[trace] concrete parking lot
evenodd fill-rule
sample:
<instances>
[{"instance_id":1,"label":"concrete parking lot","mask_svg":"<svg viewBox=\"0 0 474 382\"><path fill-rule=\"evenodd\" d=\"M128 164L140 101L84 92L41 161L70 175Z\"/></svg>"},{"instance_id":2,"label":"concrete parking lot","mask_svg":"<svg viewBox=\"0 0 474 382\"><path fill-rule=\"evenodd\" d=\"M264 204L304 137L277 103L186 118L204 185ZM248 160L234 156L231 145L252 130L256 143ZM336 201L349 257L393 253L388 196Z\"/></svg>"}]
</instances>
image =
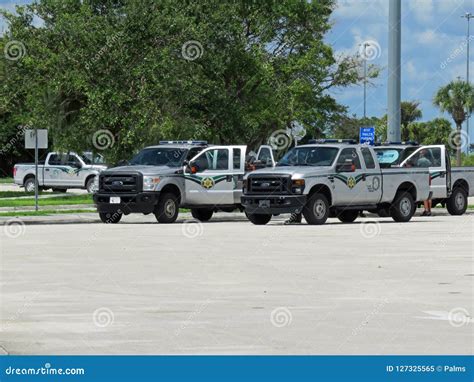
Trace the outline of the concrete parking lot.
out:
<instances>
[{"instance_id":1,"label":"concrete parking lot","mask_svg":"<svg viewBox=\"0 0 474 382\"><path fill-rule=\"evenodd\" d=\"M471 354L473 349L473 248L474 214L456 217L439 214L430 218L417 217L407 224L394 223L391 219L362 218L350 225L331 218L325 226L294 225L285 227L281 216L266 226L254 226L237 214L221 214L208 223L198 224L185 215L174 225L158 225L152 216L127 216L117 225L99 224L94 213L66 219L57 217L34 224L36 218L25 218L26 225L5 225L1 231L1 320L0 345L4 352L16 354Z\"/></svg>"}]
</instances>

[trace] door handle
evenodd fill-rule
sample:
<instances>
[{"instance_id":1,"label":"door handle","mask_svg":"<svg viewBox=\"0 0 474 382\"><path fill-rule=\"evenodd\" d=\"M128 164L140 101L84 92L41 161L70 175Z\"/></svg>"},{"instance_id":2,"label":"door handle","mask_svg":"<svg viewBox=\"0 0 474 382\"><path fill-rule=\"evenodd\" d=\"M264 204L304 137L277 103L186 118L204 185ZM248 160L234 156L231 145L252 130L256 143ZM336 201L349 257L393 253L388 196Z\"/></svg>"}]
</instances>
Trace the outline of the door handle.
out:
<instances>
[{"instance_id":1,"label":"door handle","mask_svg":"<svg viewBox=\"0 0 474 382\"><path fill-rule=\"evenodd\" d=\"M334 182L334 176L328 176L328 180L332 182Z\"/></svg>"},{"instance_id":2,"label":"door handle","mask_svg":"<svg viewBox=\"0 0 474 382\"><path fill-rule=\"evenodd\" d=\"M45 169L45 171L49 172L50 170L49 169Z\"/></svg>"},{"instance_id":3,"label":"door handle","mask_svg":"<svg viewBox=\"0 0 474 382\"><path fill-rule=\"evenodd\" d=\"M228 182L232 182L233 178L233 176L231 175L227 175L226 178L227 183Z\"/></svg>"}]
</instances>

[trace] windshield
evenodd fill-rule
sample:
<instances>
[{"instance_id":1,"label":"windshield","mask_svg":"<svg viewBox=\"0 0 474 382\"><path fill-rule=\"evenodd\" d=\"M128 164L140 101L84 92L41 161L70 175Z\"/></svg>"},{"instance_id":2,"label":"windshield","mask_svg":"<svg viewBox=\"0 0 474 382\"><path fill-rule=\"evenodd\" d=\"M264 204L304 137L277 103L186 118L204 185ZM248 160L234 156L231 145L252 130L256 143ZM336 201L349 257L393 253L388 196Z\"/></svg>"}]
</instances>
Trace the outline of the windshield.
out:
<instances>
[{"instance_id":1,"label":"windshield","mask_svg":"<svg viewBox=\"0 0 474 382\"><path fill-rule=\"evenodd\" d=\"M161 166L178 167L182 166L186 155L187 150L180 148L172 148L159 147L155 148L151 148L145 149L139 152L130 162L131 165L140 165Z\"/></svg>"},{"instance_id":2,"label":"windshield","mask_svg":"<svg viewBox=\"0 0 474 382\"><path fill-rule=\"evenodd\" d=\"M404 149L400 148L376 148L374 149L377 155L377 159L381 167L389 167L393 165L398 165L405 159L415 151L418 147L409 147Z\"/></svg>"},{"instance_id":3,"label":"windshield","mask_svg":"<svg viewBox=\"0 0 474 382\"><path fill-rule=\"evenodd\" d=\"M102 155L98 154L94 157L94 162L92 163L92 159L93 157L91 152L85 152L80 155L80 156L84 163L88 165L93 164L104 164L104 158Z\"/></svg>"},{"instance_id":4,"label":"windshield","mask_svg":"<svg viewBox=\"0 0 474 382\"><path fill-rule=\"evenodd\" d=\"M277 164L277 166L331 166L335 159L339 150L338 148L332 147L313 147L303 146L301 147L296 147L287 152Z\"/></svg>"}]
</instances>

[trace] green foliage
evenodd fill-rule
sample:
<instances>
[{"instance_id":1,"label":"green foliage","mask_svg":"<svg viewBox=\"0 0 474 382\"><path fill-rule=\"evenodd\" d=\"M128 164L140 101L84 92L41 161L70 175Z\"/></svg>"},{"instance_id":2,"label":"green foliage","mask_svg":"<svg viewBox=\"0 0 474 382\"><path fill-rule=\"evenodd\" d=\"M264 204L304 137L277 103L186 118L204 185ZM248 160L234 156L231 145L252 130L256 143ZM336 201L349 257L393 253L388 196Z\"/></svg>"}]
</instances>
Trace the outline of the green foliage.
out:
<instances>
[{"instance_id":1,"label":"green foliage","mask_svg":"<svg viewBox=\"0 0 474 382\"><path fill-rule=\"evenodd\" d=\"M82 1L41 0L17 9L18 16L3 12L11 28L0 42L1 51L10 40L21 41L26 48L26 55L17 61L2 61L0 68L4 81L0 90L0 99L4 105L0 117L5 122L4 133L0 130L0 140L10 138L18 124L29 124L48 129L56 149L82 150L91 148L94 133L100 129L110 130L114 138L115 144L103 152L108 161L130 157L135 150L163 139L206 139L216 143L247 143L253 145L265 141L272 131L286 128L294 122L303 124L310 135L320 136L337 115L345 111L327 92L330 88L347 86L361 81L359 59L352 57L337 57L323 39L330 27L329 18L334 6L334 0L309 1L256 2L207 0L202 2L86 0ZM44 22L40 28L33 25L33 17ZM370 77L377 76L378 70L371 66Z\"/></svg>"},{"instance_id":2,"label":"green foliage","mask_svg":"<svg viewBox=\"0 0 474 382\"><path fill-rule=\"evenodd\" d=\"M452 131L452 127L450 122L443 118L435 118L434 120L426 122L416 122L410 123L407 127L407 139L416 141L424 145L444 144L449 149L449 136Z\"/></svg>"}]
</instances>

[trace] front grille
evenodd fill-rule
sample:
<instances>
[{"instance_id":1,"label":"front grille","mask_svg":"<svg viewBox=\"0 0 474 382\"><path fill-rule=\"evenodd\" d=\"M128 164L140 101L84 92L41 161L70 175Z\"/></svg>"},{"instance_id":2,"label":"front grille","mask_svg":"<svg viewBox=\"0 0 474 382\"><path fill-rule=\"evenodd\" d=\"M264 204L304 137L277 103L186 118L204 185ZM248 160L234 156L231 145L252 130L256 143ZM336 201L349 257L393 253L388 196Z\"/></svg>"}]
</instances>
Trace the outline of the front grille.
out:
<instances>
[{"instance_id":1,"label":"front grille","mask_svg":"<svg viewBox=\"0 0 474 382\"><path fill-rule=\"evenodd\" d=\"M99 192L126 193L137 193L141 191L142 187L142 178L141 174L137 173L117 174L101 174L99 178Z\"/></svg>"},{"instance_id":2,"label":"front grille","mask_svg":"<svg viewBox=\"0 0 474 382\"><path fill-rule=\"evenodd\" d=\"M250 176L248 179L248 187L247 194L291 194L291 176L271 175L263 175L261 176Z\"/></svg>"}]
</instances>

